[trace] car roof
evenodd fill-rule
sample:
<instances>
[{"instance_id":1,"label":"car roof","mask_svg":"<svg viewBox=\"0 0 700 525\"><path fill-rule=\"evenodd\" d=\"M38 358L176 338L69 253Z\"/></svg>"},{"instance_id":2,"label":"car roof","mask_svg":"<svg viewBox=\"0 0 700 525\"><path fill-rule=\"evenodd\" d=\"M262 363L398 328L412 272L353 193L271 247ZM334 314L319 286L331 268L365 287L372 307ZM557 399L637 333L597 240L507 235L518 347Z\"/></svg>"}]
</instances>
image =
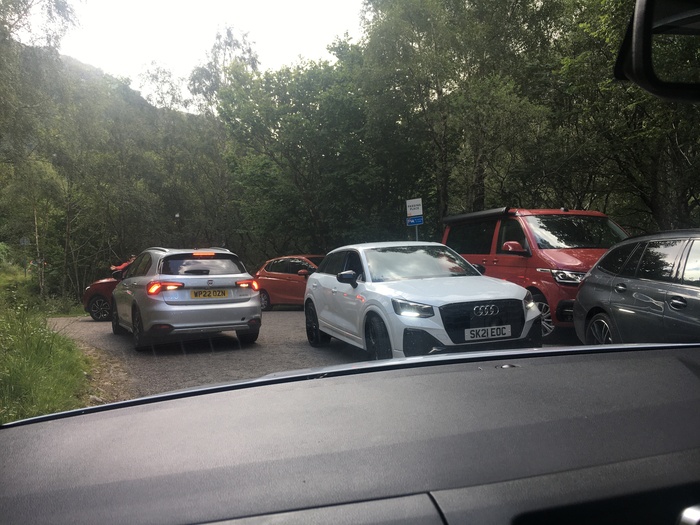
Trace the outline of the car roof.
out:
<instances>
[{"instance_id":1,"label":"car roof","mask_svg":"<svg viewBox=\"0 0 700 525\"><path fill-rule=\"evenodd\" d=\"M685 238L700 237L700 228L688 228L690 229L667 230L654 233L647 233L629 237L616 244L616 246L633 242L637 242L651 240L657 240L670 239Z\"/></svg>"},{"instance_id":2,"label":"car roof","mask_svg":"<svg viewBox=\"0 0 700 525\"><path fill-rule=\"evenodd\" d=\"M523 216L546 215L561 215L584 216L607 217L604 213L598 211L569 209L564 207L555 209L531 209L503 207L450 216L443 218L443 223L448 224L470 220L494 217L507 216Z\"/></svg>"},{"instance_id":3,"label":"car roof","mask_svg":"<svg viewBox=\"0 0 700 525\"><path fill-rule=\"evenodd\" d=\"M200 252L205 251L217 253L230 254L236 255L226 248L216 247L190 248L176 248L154 247L150 247L143 250L142 252L156 252L160 253L164 255L183 254L190 254L194 252Z\"/></svg>"},{"instance_id":4,"label":"car roof","mask_svg":"<svg viewBox=\"0 0 700 525\"><path fill-rule=\"evenodd\" d=\"M281 259L292 258L300 258L325 257L325 255L321 254L299 254L295 255L287 255L275 257L272 258L267 261L268 262Z\"/></svg>"},{"instance_id":5,"label":"car roof","mask_svg":"<svg viewBox=\"0 0 700 525\"><path fill-rule=\"evenodd\" d=\"M329 254L339 251L352 249L360 251L382 248L388 248L408 246L434 246L447 247L443 244L430 241L388 241L384 242L377 242L361 243L342 246L334 249Z\"/></svg>"}]
</instances>

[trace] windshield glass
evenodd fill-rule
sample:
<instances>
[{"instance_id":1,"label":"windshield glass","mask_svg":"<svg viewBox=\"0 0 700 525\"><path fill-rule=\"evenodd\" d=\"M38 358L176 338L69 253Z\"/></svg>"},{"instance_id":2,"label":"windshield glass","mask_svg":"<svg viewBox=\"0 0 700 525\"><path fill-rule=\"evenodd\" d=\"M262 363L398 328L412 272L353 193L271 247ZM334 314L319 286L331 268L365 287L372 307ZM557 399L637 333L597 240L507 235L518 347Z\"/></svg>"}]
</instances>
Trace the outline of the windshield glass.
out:
<instances>
[{"instance_id":1,"label":"windshield glass","mask_svg":"<svg viewBox=\"0 0 700 525\"><path fill-rule=\"evenodd\" d=\"M430 246L405 246L407 247L379 248L364 251L372 282L380 282L431 278L465 276L476 276L481 275L461 257L454 252L446 248Z\"/></svg>"},{"instance_id":2,"label":"windshield glass","mask_svg":"<svg viewBox=\"0 0 700 525\"><path fill-rule=\"evenodd\" d=\"M632 84L613 80L615 60L628 27L635 0L265 0L247 2L228 0L0 0L0 422L294 371L447 352L675 341L700 341L700 303L696 305L700 262L700 155L700 104L668 104ZM659 248L656 237L634 242L608 258L604 272L597 273L596 260L628 234L633 237L678 231L672 251ZM697 48L680 41L654 55L664 69L675 71L673 57L688 65L698 56ZM419 294L421 279L431 279L431 296ZM404 294L370 298L368 289ZM617 293L615 279L625 278L626 293Z\"/></svg>"},{"instance_id":3,"label":"windshield glass","mask_svg":"<svg viewBox=\"0 0 700 525\"><path fill-rule=\"evenodd\" d=\"M525 217L536 239L537 244L540 249L591 248L605 249L627 237L624 231L606 217L599 217L579 215L543 215Z\"/></svg>"}]
</instances>

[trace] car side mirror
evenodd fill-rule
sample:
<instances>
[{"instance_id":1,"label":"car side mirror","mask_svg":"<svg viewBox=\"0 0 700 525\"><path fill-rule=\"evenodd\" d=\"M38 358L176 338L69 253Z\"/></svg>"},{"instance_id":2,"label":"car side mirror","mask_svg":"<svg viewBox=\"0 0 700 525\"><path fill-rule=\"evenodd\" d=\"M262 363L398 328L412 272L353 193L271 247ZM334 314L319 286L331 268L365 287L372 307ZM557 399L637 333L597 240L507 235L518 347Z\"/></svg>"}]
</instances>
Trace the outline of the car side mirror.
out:
<instances>
[{"instance_id":1,"label":"car side mirror","mask_svg":"<svg viewBox=\"0 0 700 525\"><path fill-rule=\"evenodd\" d=\"M117 270L117 271L112 272L112 277L117 280L119 281L123 279L123 273L121 270Z\"/></svg>"},{"instance_id":2,"label":"car side mirror","mask_svg":"<svg viewBox=\"0 0 700 525\"><path fill-rule=\"evenodd\" d=\"M528 251L517 241L507 241L502 245L501 252L512 253L518 255L529 255Z\"/></svg>"},{"instance_id":3,"label":"car side mirror","mask_svg":"<svg viewBox=\"0 0 700 525\"><path fill-rule=\"evenodd\" d=\"M482 275L484 275L486 272L486 268L484 265L480 264L474 264L473 262L472 266Z\"/></svg>"},{"instance_id":4,"label":"car side mirror","mask_svg":"<svg viewBox=\"0 0 700 525\"><path fill-rule=\"evenodd\" d=\"M619 52L614 71L615 78L619 80L630 80L649 92L659 97L675 101L700 102L700 79L697 74L699 65L691 60L687 66L682 66L689 58L669 50L682 49L690 42L689 49L698 49L700 41L700 7L696 0L636 0L635 8ZM668 59L669 55L677 60ZM666 57L664 62L659 57Z\"/></svg>"},{"instance_id":5,"label":"car side mirror","mask_svg":"<svg viewBox=\"0 0 700 525\"><path fill-rule=\"evenodd\" d=\"M337 280L342 283L346 284L350 284L353 288L357 288L357 280L358 276L354 270L348 270L337 274Z\"/></svg>"},{"instance_id":6,"label":"car side mirror","mask_svg":"<svg viewBox=\"0 0 700 525\"><path fill-rule=\"evenodd\" d=\"M300 269L299 271L298 269L297 275L307 278L310 274L308 270L304 269Z\"/></svg>"}]
</instances>

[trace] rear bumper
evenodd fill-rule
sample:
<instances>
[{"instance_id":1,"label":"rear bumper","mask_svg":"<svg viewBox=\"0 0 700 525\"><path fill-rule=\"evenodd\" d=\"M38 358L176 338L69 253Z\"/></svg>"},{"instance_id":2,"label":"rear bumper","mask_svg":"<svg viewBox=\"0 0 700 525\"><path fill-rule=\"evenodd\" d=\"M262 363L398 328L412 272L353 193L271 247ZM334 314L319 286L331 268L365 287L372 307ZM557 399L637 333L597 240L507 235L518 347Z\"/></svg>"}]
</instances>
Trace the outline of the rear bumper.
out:
<instances>
[{"instance_id":1,"label":"rear bumper","mask_svg":"<svg viewBox=\"0 0 700 525\"><path fill-rule=\"evenodd\" d=\"M242 303L236 303L224 306L220 304L202 305L187 307L180 305L174 307L161 302L148 309L142 308L141 313L145 332L147 336L166 335L191 335L215 333L225 331L252 331L259 330L262 318L259 300Z\"/></svg>"}]
</instances>

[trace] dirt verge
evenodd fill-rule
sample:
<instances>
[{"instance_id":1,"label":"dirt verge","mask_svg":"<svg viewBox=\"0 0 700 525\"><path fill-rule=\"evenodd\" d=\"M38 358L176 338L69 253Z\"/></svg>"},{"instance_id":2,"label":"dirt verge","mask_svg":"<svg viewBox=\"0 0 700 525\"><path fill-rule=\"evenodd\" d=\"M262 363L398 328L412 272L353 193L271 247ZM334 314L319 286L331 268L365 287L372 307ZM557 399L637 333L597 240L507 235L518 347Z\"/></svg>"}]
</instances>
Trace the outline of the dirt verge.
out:
<instances>
[{"instance_id":1,"label":"dirt verge","mask_svg":"<svg viewBox=\"0 0 700 525\"><path fill-rule=\"evenodd\" d=\"M105 352L85 344L77 342L78 346L89 361L91 370L87 375L89 387L84 400L86 406L93 406L131 399L134 397L130 381L127 373L119 360L110 356Z\"/></svg>"}]
</instances>

